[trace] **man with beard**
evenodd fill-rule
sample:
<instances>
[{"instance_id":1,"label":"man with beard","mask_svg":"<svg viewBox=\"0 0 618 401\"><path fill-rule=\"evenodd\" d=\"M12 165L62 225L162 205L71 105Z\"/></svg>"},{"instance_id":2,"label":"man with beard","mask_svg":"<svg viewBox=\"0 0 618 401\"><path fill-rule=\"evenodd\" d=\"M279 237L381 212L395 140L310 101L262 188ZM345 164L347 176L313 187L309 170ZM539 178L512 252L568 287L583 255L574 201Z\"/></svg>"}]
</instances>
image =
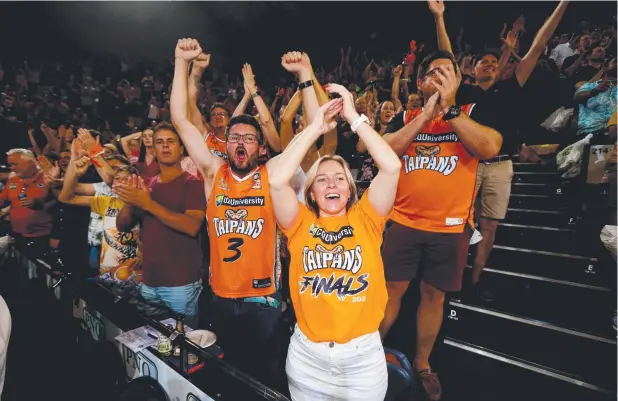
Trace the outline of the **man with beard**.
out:
<instances>
[{"instance_id":1,"label":"man with beard","mask_svg":"<svg viewBox=\"0 0 618 401\"><path fill-rule=\"evenodd\" d=\"M163 122L153 128L153 143L156 159L159 163L160 173L145 182L140 177L134 176L129 179L114 183L113 190L125 204L116 217L116 227L121 232L130 232L139 222L142 257L142 281L139 286L140 293L149 303L156 304L162 303L184 317L185 323L191 327L197 327L198 299L202 289L202 251L198 234L204 219L204 212L206 205L201 181L181 169L181 163L184 153L184 148L175 129L171 124Z\"/></svg>"},{"instance_id":2,"label":"man with beard","mask_svg":"<svg viewBox=\"0 0 618 401\"><path fill-rule=\"evenodd\" d=\"M486 288L482 288L479 284L480 276L492 250L499 222L506 217L510 195L513 173L512 156L518 153L521 141L517 136L517 128L521 128L517 117L524 113L523 106L526 102L522 89L530 77L538 60L558 25L568 5L568 1L561 1L552 14L538 31L529 50L517 66L511 79L499 82L499 54L490 50L481 53L476 57L474 62L476 85L462 84L457 94L457 104L472 103L492 111L493 116L491 126L503 134L503 144L497 156L480 161L477 172L477 188L480 201L479 225L482 238L477 247L472 274L472 282L479 297L488 302L493 300L493 294ZM442 1L431 0L428 5L436 20L439 49L453 53L443 20L444 5ZM507 47L515 48L515 43L504 42ZM477 234L473 238L473 243L477 243L479 238Z\"/></svg>"},{"instance_id":3,"label":"man with beard","mask_svg":"<svg viewBox=\"0 0 618 401\"><path fill-rule=\"evenodd\" d=\"M254 117L242 114L231 119L226 132L226 152L229 164L209 152L201 136L200 130L188 119L187 100L187 65L202 53L198 41L191 39L180 39L175 50L175 71L171 97L171 117L190 155L204 179L204 188L208 205L206 210L210 243L210 282L214 296L212 306L212 326L229 361L270 386L279 387L283 372L279 368L278 359L280 342L278 334L281 313L279 292L280 268L276 238L276 221L269 192L268 175L275 168L277 159L272 159L264 165L258 165L259 150L264 144L264 138L260 125ZM310 119L317 110L318 101L314 91L309 58L299 53L285 55L281 64L289 71L297 72L301 81L300 88Z\"/></svg>"}]
</instances>

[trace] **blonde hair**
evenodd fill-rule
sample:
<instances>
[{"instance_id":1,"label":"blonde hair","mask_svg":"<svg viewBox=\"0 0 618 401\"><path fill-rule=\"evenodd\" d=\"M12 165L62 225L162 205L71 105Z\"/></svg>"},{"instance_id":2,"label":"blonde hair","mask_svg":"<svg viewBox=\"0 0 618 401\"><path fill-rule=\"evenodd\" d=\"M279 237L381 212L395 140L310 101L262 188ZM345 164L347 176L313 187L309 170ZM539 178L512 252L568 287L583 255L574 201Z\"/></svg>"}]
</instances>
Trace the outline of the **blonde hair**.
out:
<instances>
[{"instance_id":1,"label":"blonde hair","mask_svg":"<svg viewBox=\"0 0 618 401\"><path fill-rule=\"evenodd\" d=\"M311 167L306 174L307 178L305 184L304 193L305 203L310 210L314 212L315 215L319 217L319 208L316 202L312 199L311 194L312 187L316 177L319 167L323 162L330 161L334 161L338 163L343 167L346 178L347 179L350 192L350 196L346 205L346 210L349 210L358 200L358 194L355 181L347 163L341 156L335 155L326 155L319 158Z\"/></svg>"}]
</instances>

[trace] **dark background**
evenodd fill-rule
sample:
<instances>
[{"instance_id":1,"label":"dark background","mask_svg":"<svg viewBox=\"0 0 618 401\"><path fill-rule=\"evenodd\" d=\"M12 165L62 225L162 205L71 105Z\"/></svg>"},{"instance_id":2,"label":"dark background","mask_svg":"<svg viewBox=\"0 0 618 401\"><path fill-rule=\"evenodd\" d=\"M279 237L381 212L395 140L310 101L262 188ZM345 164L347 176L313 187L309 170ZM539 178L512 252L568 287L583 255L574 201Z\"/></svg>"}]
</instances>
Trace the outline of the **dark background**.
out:
<instances>
[{"instance_id":1,"label":"dark background","mask_svg":"<svg viewBox=\"0 0 618 401\"><path fill-rule=\"evenodd\" d=\"M427 45L429 50L435 49L436 39L433 19L425 2L168 2L0 2L0 58L6 70L12 62L50 60L77 57L80 51L101 52L157 58L171 58L176 40L181 37L196 37L205 50L216 55L212 63L231 72L239 70L242 62L251 62L258 77L262 71L279 68L279 57L289 49L301 49L310 53L314 66L325 64L328 69L339 62L339 47L351 45L357 50L361 48L375 54L377 59L391 53L395 59L406 54L411 38ZM526 18L528 31L522 39L522 44L526 49L537 30L554 9L558 2L446 2L446 22L451 40L455 43L460 27L465 29L464 43L474 44L476 52L484 46L496 47L503 22L510 24L522 13ZM588 20L603 27L611 21L616 12L616 2L574 2L569 5L558 32L573 32L581 20Z\"/></svg>"}]
</instances>

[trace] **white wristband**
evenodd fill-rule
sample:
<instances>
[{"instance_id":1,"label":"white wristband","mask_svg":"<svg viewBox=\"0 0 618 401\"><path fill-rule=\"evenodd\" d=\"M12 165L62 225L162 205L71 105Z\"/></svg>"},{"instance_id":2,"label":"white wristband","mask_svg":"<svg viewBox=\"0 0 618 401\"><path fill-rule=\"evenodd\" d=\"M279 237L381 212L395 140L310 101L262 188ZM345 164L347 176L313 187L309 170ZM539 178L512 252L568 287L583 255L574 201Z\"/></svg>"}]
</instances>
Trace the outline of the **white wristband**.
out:
<instances>
[{"instance_id":1,"label":"white wristband","mask_svg":"<svg viewBox=\"0 0 618 401\"><path fill-rule=\"evenodd\" d=\"M358 131L357 130L361 124L365 123L369 124L369 120L367 116L364 114L363 114L357 118L351 125L351 128L352 132L356 133Z\"/></svg>"}]
</instances>

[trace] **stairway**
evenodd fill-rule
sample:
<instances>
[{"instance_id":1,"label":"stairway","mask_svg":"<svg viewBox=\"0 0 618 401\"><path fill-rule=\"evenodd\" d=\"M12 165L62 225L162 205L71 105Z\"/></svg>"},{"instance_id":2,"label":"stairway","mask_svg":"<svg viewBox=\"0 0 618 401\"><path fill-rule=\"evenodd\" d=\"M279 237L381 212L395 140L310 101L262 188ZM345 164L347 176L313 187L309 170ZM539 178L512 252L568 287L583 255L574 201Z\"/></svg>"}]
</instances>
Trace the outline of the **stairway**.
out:
<instances>
[{"instance_id":1,"label":"stairway","mask_svg":"<svg viewBox=\"0 0 618 401\"><path fill-rule=\"evenodd\" d=\"M564 185L553 168L529 164L514 163L512 194L506 219L499 225L494 248L481 278L495 294L495 301L488 303L466 292L453 295L446 305L441 343L435 346L443 385L445 401L486 400L502 401L567 400L590 401L616 399L616 334L611 325L611 318L617 302L608 287L609 280L606 266L601 266L599 233L581 228L586 226L577 216L577 208L573 208L573 199L578 197L574 185ZM470 247L469 264L473 259L474 247ZM471 269L466 269L467 279Z\"/></svg>"}]
</instances>

